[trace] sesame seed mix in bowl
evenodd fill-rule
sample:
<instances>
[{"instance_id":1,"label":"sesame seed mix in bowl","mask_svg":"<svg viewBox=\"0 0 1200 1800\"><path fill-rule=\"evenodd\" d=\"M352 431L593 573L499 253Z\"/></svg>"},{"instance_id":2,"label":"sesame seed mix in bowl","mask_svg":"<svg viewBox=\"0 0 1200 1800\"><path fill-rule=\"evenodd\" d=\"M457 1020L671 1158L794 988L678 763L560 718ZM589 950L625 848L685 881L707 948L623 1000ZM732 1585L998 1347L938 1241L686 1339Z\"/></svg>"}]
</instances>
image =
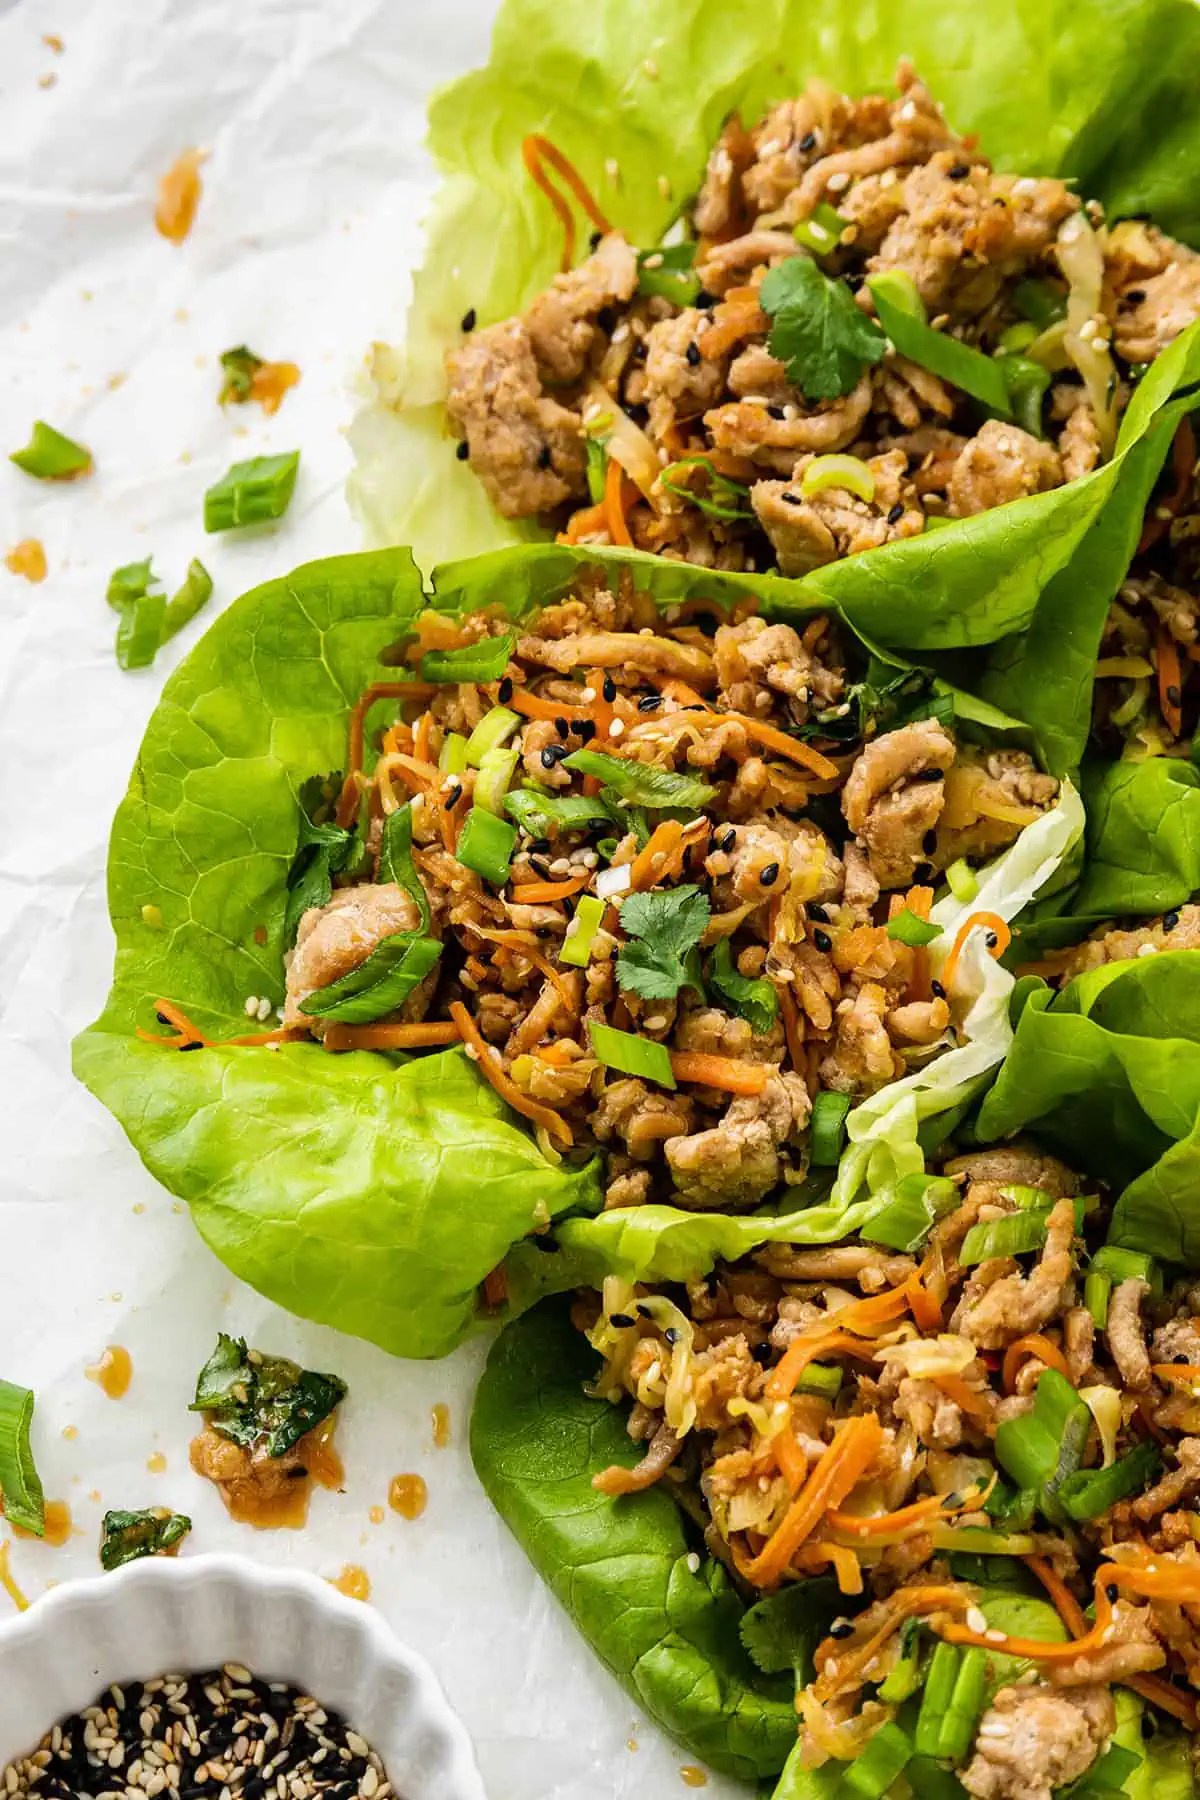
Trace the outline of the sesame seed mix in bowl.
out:
<instances>
[{"instance_id":1,"label":"sesame seed mix in bowl","mask_svg":"<svg viewBox=\"0 0 1200 1800\"><path fill-rule=\"evenodd\" d=\"M254 1800L255 1796L274 1796L276 1800L310 1800L319 1795L335 1800L387 1800L394 1794L379 1755L335 1712L286 1682L268 1682L233 1663L196 1675L168 1675L122 1687L113 1683L93 1704L53 1726L33 1752L2 1771L6 1800L152 1800L161 1793L173 1800Z\"/></svg>"}]
</instances>

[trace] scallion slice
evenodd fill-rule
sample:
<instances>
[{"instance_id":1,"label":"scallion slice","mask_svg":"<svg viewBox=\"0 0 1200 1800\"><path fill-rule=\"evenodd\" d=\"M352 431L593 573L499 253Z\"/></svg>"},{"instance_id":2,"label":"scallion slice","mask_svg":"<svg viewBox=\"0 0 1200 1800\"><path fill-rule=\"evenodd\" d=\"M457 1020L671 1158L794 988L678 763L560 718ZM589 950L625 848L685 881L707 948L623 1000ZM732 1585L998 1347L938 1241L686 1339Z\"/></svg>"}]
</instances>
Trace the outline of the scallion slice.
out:
<instances>
[{"instance_id":1,"label":"scallion slice","mask_svg":"<svg viewBox=\"0 0 1200 1800\"><path fill-rule=\"evenodd\" d=\"M466 737L459 733L451 731L445 734L439 756L438 766L443 773L462 774L468 766Z\"/></svg>"},{"instance_id":2,"label":"scallion slice","mask_svg":"<svg viewBox=\"0 0 1200 1800\"><path fill-rule=\"evenodd\" d=\"M814 1097L810 1122L810 1163L815 1167L836 1167L845 1141L845 1122L851 1107L850 1097L830 1090L823 1090Z\"/></svg>"},{"instance_id":3,"label":"scallion slice","mask_svg":"<svg viewBox=\"0 0 1200 1800\"><path fill-rule=\"evenodd\" d=\"M518 835L515 827L480 806L473 806L460 832L455 852L456 860L494 885L501 886L509 879L512 855Z\"/></svg>"},{"instance_id":4,"label":"scallion slice","mask_svg":"<svg viewBox=\"0 0 1200 1800\"><path fill-rule=\"evenodd\" d=\"M204 606L211 596L213 589L212 579L205 567L198 559L193 559L189 564L183 584L167 602L163 622L162 642L167 641L188 623Z\"/></svg>"},{"instance_id":5,"label":"scallion slice","mask_svg":"<svg viewBox=\"0 0 1200 1800\"><path fill-rule=\"evenodd\" d=\"M749 503L749 488L716 470L710 458L698 454L679 459L663 469L658 479L659 485L667 491L695 506L706 515L726 521L734 521L754 518L753 510ZM676 473L695 467L704 469L708 493L699 492L687 482L671 479Z\"/></svg>"},{"instance_id":6,"label":"scallion slice","mask_svg":"<svg viewBox=\"0 0 1200 1800\"><path fill-rule=\"evenodd\" d=\"M233 465L204 495L204 525L207 532L212 533L279 519L287 510L294 491L300 459L299 450L280 455L259 457Z\"/></svg>"},{"instance_id":7,"label":"scallion slice","mask_svg":"<svg viewBox=\"0 0 1200 1800\"><path fill-rule=\"evenodd\" d=\"M928 325L923 302L912 277L903 269L890 269L867 279L880 323L898 352L975 398L1003 419L1012 419L1013 413L1007 382L998 361Z\"/></svg>"},{"instance_id":8,"label":"scallion slice","mask_svg":"<svg viewBox=\"0 0 1200 1800\"><path fill-rule=\"evenodd\" d=\"M915 948L924 947L942 935L941 927L920 918L908 908L902 908L887 923L887 938Z\"/></svg>"},{"instance_id":9,"label":"scallion slice","mask_svg":"<svg viewBox=\"0 0 1200 1800\"><path fill-rule=\"evenodd\" d=\"M1057 1492L1058 1501L1072 1520L1084 1522L1099 1518L1119 1502L1145 1490L1157 1476L1162 1460L1156 1445L1151 1441L1144 1441L1106 1468L1075 1472L1060 1483Z\"/></svg>"},{"instance_id":10,"label":"scallion slice","mask_svg":"<svg viewBox=\"0 0 1200 1800\"><path fill-rule=\"evenodd\" d=\"M700 779L586 748L575 751L564 760L562 766L570 771L599 778L623 803L659 810L680 809L700 809L715 796L715 790Z\"/></svg>"},{"instance_id":11,"label":"scallion slice","mask_svg":"<svg viewBox=\"0 0 1200 1800\"><path fill-rule=\"evenodd\" d=\"M1018 354L1005 354L997 359L1009 394L1013 415L1020 426L1031 435L1040 438L1044 436L1042 414L1043 399L1051 380L1050 372L1038 362Z\"/></svg>"},{"instance_id":12,"label":"scallion slice","mask_svg":"<svg viewBox=\"0 0 1200 1800\"><path fill-rule=\"evenodd\" d=\"M585 442L586 464L586 477L590 499L595 504L599 504L604 498L605 485L608 457L602 445L598 440L588 437Z\"/></svg>"},{"instance_id":13,"label":"scallion slice","mask_svg":"<svg viewBox=\"0 0 1200 1800\"><path fill-rule=\"evenodd\" d=\"M1097 1328L1103 1330L1106 1326L1112 1286L1111 1278L1106 1274L1093 1268L1087 1274L1084 1285L1084 1303Z\"/></svg>"},{"instance_id":14,"label":"scallion slice","mask_svg":"<svg viewBox=\"0 0 1200 1800\"><path fill-rule=\"evenodd\" d=\"M480 762L473 795L475 805L497 815L502 814L504 801L519 759L519 750L496 747L485 753Z\"/></svg>"},{"instance_id":15,"label":"scallion slice","mask_svg":"<svg viewBox=\"0 0 1200 1800\"><path fill-rule=\"evenodd\" d=\"M399 1009L438 962L442 947L439 941L404 932L385 937L359 966L326 987L317 990L300 1002L300 1010L308 1016L345 1024L370 1024Z\"/></svg>"},{"instance_id":16,"label":"scallion slice","mask_svg":"<svg viewBox=\"0 0 1200 1800\"><path fill-rule=\"evenodd\" d=\"M947 882L954 897L961 904L968 904L977 897L979 890L977 877L965 858L958 858L948 866L945 872Z\"/></svg>"},{"instance_id":17,"label":"scallion slice","mask_svg":"<svg viewBox=\"0 0 1200 1800\"><path fill-rule=\"evenodd\" d=\"M840 245L842 234L849 222L828 203L821 202L810 216L793 227L793 236L797 242L819 257L832 254Z\"/></svg>"},{"instance_id":18,"label":"scallion slice","mask_svg":"<svg viewBox=\"0 0 1200 1800\"><path fill-rule=\"evenodd\" d=\"M697 245L692 239L675 244L661 246L637 252L638 290L645 295L664 297L681 308L691 305L700 291L700 281L693 271Z\"/></svg>"},{"instance_id":19,"label":"scallion slice","mask_svg":"<svg viewBox=\"0 0 1200 1800\"><path fill-rule=\"evenodd\" d=\"M844 1373L838 1364L809 1363L796 1382L796 1391L827 1398L833 1398L840 1392Z\"/></svg>"},{"instance_id":20,"label":"scallion slice","mask_svg":"<svg viewBox=\"0 0 1200 1800\"><path fill-rule=\"evenodd\" d=\"M558 795L524 787L505 793L503 810L532 838L550 837L561 831L583 830L596 823L609 823L612 817L611 810L602 799L571 795Z\"/></svg>"},{"instance_id":21,"label":"scallion slice","mask_svg":"<svg viewBox=\"0 0 1200 1800\"><path fill-rule=\"evenodd\" d=\"M959 1262L964 1267L999 1258L1017 1257L1039 1249L1046 1243L1048 1211L1028 1209L972 1226L965 1238L959 1253Z\"/></svg>"},{"instance_id":22,"label":"scallion slice","mask_svg":"<svg viewBox=\"0 0 1200 1800\"><path fill-rule=\"evenodd\" d=\"M625 1074L646 1079L666 1088L674 1089L677 1085L671 1065L670 1056L665 1046L651 1039L619 1030L596 1021L588 1020L588 1029L593 1050L600 1064Z\"/></svg>"},{"instance_id":23,"label":"scallion slice","mask_svg":"<svg viewBox=\"0 0 1200 1800\"><path fill-rule=\"evenodd\" d=\"M605 902L593 895L584 895L579 900L559 953L559 960L572 966L586 967L591 960L596 934L602 923L606 910Z\"/></svg>"},{"instance_id":24,"label":"scallion slice","mask_svg":"<svg viewBox=\"0 0 1200 1800\"><path fill-rule=\"evenodd\" d=\"M482 683L500 680L516 646L517 634L513 631L499 636L486 638L475 643L448 650L430 650L421 657L420 678L434 684L461 683Z\"/></svg>"},{"instance_id":25,"label":"scallion slice","mask_svg":"<svg viewBox=\"0 0 1200 1800\"><path fill-rule=\"evenodd\" d=\"M1153 1291L1161 1292L1162 1280L1161 1272L1154 1258L1144 1253L1106 1244L1098 1248L1092 1258L1091 1266L1093 1270L1107 1275L1115 1284L1130 1279L1138 1279L1147 1283Z\"/></svg>"},{"instance_id":26,"label":"scallion slice","mask_svg":"<svg viewBox=\"0 0 1200 1800\"><path fill-rule=\"evenodd\" d=\"M1036 326L1039 333L1067 317L1067 299L1065 293L1044 280L1028 279L1019 282L1013 290L1012 299L1017 311Z\"/></svg>"},{"instance_id":27,"label":"scallion slice","mask_svg":"<svg viewBox=\"0 0 1200 1800\"><path fill-rule=\"evenodd\" d=\"M868 503L874 499L876 486L874 474L862 459L846 454L819 455L806 467L801 478L800 489L802 498L808 499L817 493L830 488L844 489Z\"/></svg>"},{"instance_id":28,"label":"scallion slice","mask_svg":"<svg viewBox=\"0 0 1200 1800\"><path fill-rule=\"evenodd\" d=\"M756 1034L761 1035L771 1030L777 1020L779 1005L777 995L769 980L763 977L754 978L743 976L735 967L729 938L722 938L708 961L706 975L708 980L732 1005L736 1013L751 1025Z\"/></svg>"},{"instance_id":29,"label":"scallion slice","mask_svg":"<svg viewBox=\"0 0 1200 1800\"><path fill-rule=\"evenodd\" d=\"M167 602L165 594L160 590L145 593L123 606L116 636L116 657L119 668L126 671L151 666L163 640L164 622Z\"/></svg>"},{"instance_id":30,"label":"scallion slice","mask_svg":"<svg viewBox=\"0 0 1200 1800\"><path fill-rule=\"evenodd\" d=\"M141 561L119 567L110 575L106 591L106 602L118 613L150 591L162 587L152 568L152 558L148 557Z\"/></svg>"},{"instance_id":31,"label":"scallion slice","mask_svg":"<svg viewBox=\"0 0 1200 1800\"><path fill-rule=\"evenodd\" d=\"M416 866L412 851L412 805L410 801L388 815L384 821L378 868L379 882L398 885L408 894L418 908L422 933L429 935L431 928L431 910L426 891Z\"/></svg>"},{"instance_id":32,"label":"scallion slice","mask_svg":"<svg viewBox=\"0 0 1200 1800\"><path fill-rule=\"evenodd\" d=\"M5 1515L12 1524L40 1538L45 1535L44 1494L30 1447L30 1433L35 1403L33 1391L0 1379L0 1494L3 1498Z\"/></svg>"},{"instance_id":33,"label":"scallion slice","mask_svg":"<svg viewBox=\"0 0 1200 1800\"><path fill-rule=\"evenodd\" d=\"M93 463L90 451L39 420L34 423L28 445L10 454L9 460L29 475L42 480L71 480L91 471Z\"/></svg>"},{"instance_id":34,"label":"scallion slice","mask_svg":"<svg viewBox=\"0 0 1200 1800\"><path fill-rule=\"evenodd\" d=\"M900 1727L889 1721L879 1728L848 1765L834 1789L835 1800L882 1800L912 1758L913 1744Z\"/></svg>"},{"instance_id":35,"label":"scallion slice","mask_svg":"<svg viewBox=\"0 0 1200 1800\"><path fill-rule=\"evenodd\" d=\"M478 767L487 752L503 744L522 724L521 716L510 709L498 706L489 711L473 729L466 743L466 759L469 766Z\"/></svg>"}]
</instances>

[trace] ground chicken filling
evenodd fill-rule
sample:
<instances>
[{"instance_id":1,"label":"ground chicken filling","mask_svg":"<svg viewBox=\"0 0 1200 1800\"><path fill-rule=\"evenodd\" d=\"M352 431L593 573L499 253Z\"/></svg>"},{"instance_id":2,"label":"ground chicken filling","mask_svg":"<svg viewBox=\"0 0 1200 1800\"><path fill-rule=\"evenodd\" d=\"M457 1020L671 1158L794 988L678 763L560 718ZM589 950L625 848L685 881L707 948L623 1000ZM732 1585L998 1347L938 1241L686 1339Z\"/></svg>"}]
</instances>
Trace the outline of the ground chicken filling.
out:
<instances>
[{"instance_id":1,"label":"ground chicken filling","mask_svg":"<svg viewBox=\"0 0 1200 1800\"><path fill-rule=\"evenodd\" d=\"M748 1598L832 1572L841 1600L796 1703L806 1764L862 1757L913 1695L926 1695L915 1724L916 1746L955 1764L966 1791L980 1800L1041 1800L1091 1767L1115 1730L1112 1683L1124 1684L1195 1732L1200 1666L1200 1288L1166 1281L1151 1258L1104 1244L1108 1207L1051 1156L1017 1145L952 1158L931 1185L937 1222L909 1235L895 1211L878 1222L883 1243L856 1241L809 1249L781 1243L687 1285L658 1292L610 1277L602 1295L580 1295L573 1318L603 1359L593 1392L613 1402L633 1401L626 1429L646 1449L640 1462L599 1472L594 1485L615 1496L663 1482ZM1028 1640L988 1621L982 1558L1001 1559L1061 1616L1063 1642Z\"/></svg>"},{"instance_id":2,"label":"ground chicken filling","mask_svg":"<svg viewBox=\"0 0 1200 1800\"><path fill-rule=\"evenodd\" d=\"M1084 476L1111 452L1121 411L1141 370L1200 314L1200 256L1140 220L1109 225L1060 180L998 174L970 140L957 136L910 67L900 66L897 96L849 99L816 82L748 130L734 117L714 150L683 241L641 254L602 218L589 258L572 268L572 227L563 272L521 315L479 329L468 312L462 344L448 356L448 417L461 449L501 514L558 522L568 542L621 543L721 569L778 569L790 576L924 532L930 519L965 518ZM823 332L846 351L832 373L811 345ZM542 140L528 140L531 169L542 150L562 161Z\"/></svg>"},{"instance_id":3,"label":"ground chicken filling","mask_svg":"<svg viewBox=\"0 0 1200 1800\"><path fill-rule=\"evenodd\" d=\"M1005 847L1056 803L1058 785L1021 753L964 743L923 674L893 670L891 697L858 681L829 618L772 624L753 613L718 623L705 608L658 615L649 597L596 584L513 628L503 615L421 616L403 650L407 679L365 693L351 720L350 772L310 799L291 883L298 904L282 1028L240 1042L316 1037L329 1049L414 1049L460 1042L504 1099L531 1123L546 1154L601 1150L610 1208L664 1198L687 1209L747 1210L807 1174L814 1107L847 1107L959 1042L970 996L955 965L965 939L979 929L996 955L1009 934L995 914L971 915L950 945L926 949L935 881ZM368 714L377 701L406 716L372 732L379 754L364 774ZM205 1041L172 1008L178 1048Z\"/></svg>"}]
</instances>

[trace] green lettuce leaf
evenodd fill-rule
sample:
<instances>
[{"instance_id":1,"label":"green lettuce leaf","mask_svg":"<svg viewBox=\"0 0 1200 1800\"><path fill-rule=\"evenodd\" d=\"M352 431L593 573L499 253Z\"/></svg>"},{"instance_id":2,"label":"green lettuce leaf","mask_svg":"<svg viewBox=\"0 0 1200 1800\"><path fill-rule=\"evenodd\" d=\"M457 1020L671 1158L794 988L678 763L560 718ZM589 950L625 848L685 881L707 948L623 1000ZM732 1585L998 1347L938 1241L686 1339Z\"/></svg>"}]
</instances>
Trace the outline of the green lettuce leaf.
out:
<instances>
[{"instance_id":1,"label":"green lettuce leaf","mask_svg":"<svg viewBox=\"0 0 1200 1800\"><path fill-rule=\"evenodd\" d=\"M682 0L667 11L577 0L508 0L498 15L489 65L445 89L431 105L429 144L443 174L401 353L377 346L372 367L374 397L351 428L356 465L350 492L372 542L409 542L426 569L452 548L465 555L540 536L532 524L499 519L444 428L444 356L461 341L460 320L471 311L483 326L520 309L556 273L562 246L557 219L521 163L521 141L530 132L546 133L574 162L611 220L641 246L654 245L699 186L708 152L733 107L754 120L766 104L817 76L852 93L891 85L899 56L911 56L959 129L974 132L999 165L1020 172L1070 175L1117 214L1143 211L1189 241L1200 241L1200 134L1189 99L1200 76L1200 16L1187 0L1051 0L1036 9L996 0L950 10L939 0L818 0L802 9L771 0L747 13L709 0ZM797 586L839 604L886 642L927 649L992 642L1027 627L1042 591L1068 568L1122 477L1120 460L1082 482L817 571ZM1124 445L1130 450L1151 422L1142 417Z\"/></svg>"},{"instance_id":2,"label":"green lettuce leaf","mask_svg":"<svg viewBox=\"0 0 1200 1800\"><path fill-rule=\"evenodd\" d=\"M743 1779L774 1775L781 1769L797 1735L790 1678L761 1674L743 1647L738 1631L745 1609L721 1565L707 1555L689 1568L692 1547L679 1510L661 1488L614 1500L591 1487L592 1475L611 1463L634 1464L642 1452L624 1432L622 1416L614 1407L586 1398L581 1384L595 1373L596 1358L560 1303L550 1303L506 1328L492 1350L475 1399L470 1431L472 1459L485 1491L534 1565L590 1644L648 1715L710 1766Z\"/></svg>"}]
</instances>

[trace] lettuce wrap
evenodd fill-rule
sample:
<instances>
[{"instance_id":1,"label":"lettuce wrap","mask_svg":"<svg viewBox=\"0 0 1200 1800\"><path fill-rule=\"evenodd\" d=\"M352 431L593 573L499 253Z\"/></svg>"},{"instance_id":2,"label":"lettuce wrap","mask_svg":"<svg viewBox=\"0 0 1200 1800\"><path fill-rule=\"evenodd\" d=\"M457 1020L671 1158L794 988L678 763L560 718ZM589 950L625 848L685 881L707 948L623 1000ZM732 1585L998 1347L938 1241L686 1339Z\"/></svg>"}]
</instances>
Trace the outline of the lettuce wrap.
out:
<instances>
[{"instance_id":1,"label":"lettuce wrap","mask_svg":"<svg viewBox=\"0 0 1200 1800\"><path fill-rule=\"evenodd\" d=\"M201 1236L237 1275L289 1309L413 1357L444 1354L477 1323L477 1285L539 1226L542 1251L524 1250L512 1276L517 1303L577 1278L544 1229L568 1218L604 1268L656 1262L700 1270L729 1242L842 1229L853 1205L872 1204L871 1189L912 1168L922 1119L956 1108L1005 1052L1010 978L984 958L965 1046L908 1083L895 1111L871 1103L838 1196L804 1221L694 1217L666 1207L594 1219L603 1197L596 1164L549 1163L460 1049L410 1060L361 1050L333 1057L315 1045L220 1047L184 1058L135 1035L154 1028L155 1000L168 998L217 1039L245 1031L248 999L261 1014L283 1001L289 869L296 850L302 783L343 764L350 707L381 670L380 658L428 604L456 613L499 604L515 617L561 592L585 563L630 568L662 604L696 593L732 603L746 583L642 555L535 546L447 566L427 594L409 551L395 550L316 562L244 596L222 615L164 689L112 830L108 899L118 943L113 988L102 1017L75 1041L75 1071L117 1117L152 1173L189 1204ZM985 875L987 904L1010 918L1053 874L1083 825L1078 799L1070 789ZM954 705L965 730L1021 738L1020 724L959 693ZM783 584L759 584L765 611L804 612ZM621 1243L622 1219L638 1248Z\"/></svg>"},{"instance_id":2,"label":"lettuce wrap","mask_svg":"<svg viewBox=\"0 0 1200 1800\"><path fill-rule=\"evenodd\" d=\"M983 150L1016 172L1067 175L1105 202L1112 217L1144 212L1184 240L1198 241L1197 142L1184 100L1200 67L1200 19L1186 0L1113 0L1034 11L993 1L958 18L930 0L903 7L826 0L799 13L777 0L746 17L702 0L630 18L627 8L512 0L499 13L490 65L445 90L431 106L430 145L444 175L401 353L378 345L374 357L375 398L354 426L353 498L373 542L410 542L424 568L448 550L474 552L539 535L535 526L501 521L445 430L443 357L467 315L485 325L519 310L553 275L559 250L558 220L525 171L520 146L528 133L545 133L575 164L617 226L642 247L655 246L698 185L707 155L732 108L755 118L766 102L819 77L852 94L891 84L899 56L911 57L961 130L978 132ZM930 650L991 643L1027 630L1043 593L1056 587L1092 616L1079 590L1097 594L1100 618L1120 573L1109 554L1088 558L1089 536L1114 502L1125 521L1137 514L1166 450L1166 434L1145 435L1177 380L1196 379L1182 352L1163 386L1155 374L1128 414L1116 458L1081 481L813 571L799 585L887 641ZM1010 640L996 671L997 685L1033 685L1013 665L1020 653ZM912 596L920 592L921 617L912 619ZM1070 665L1053 685L1075 679Z\"/></svg>"}]
</instances>

